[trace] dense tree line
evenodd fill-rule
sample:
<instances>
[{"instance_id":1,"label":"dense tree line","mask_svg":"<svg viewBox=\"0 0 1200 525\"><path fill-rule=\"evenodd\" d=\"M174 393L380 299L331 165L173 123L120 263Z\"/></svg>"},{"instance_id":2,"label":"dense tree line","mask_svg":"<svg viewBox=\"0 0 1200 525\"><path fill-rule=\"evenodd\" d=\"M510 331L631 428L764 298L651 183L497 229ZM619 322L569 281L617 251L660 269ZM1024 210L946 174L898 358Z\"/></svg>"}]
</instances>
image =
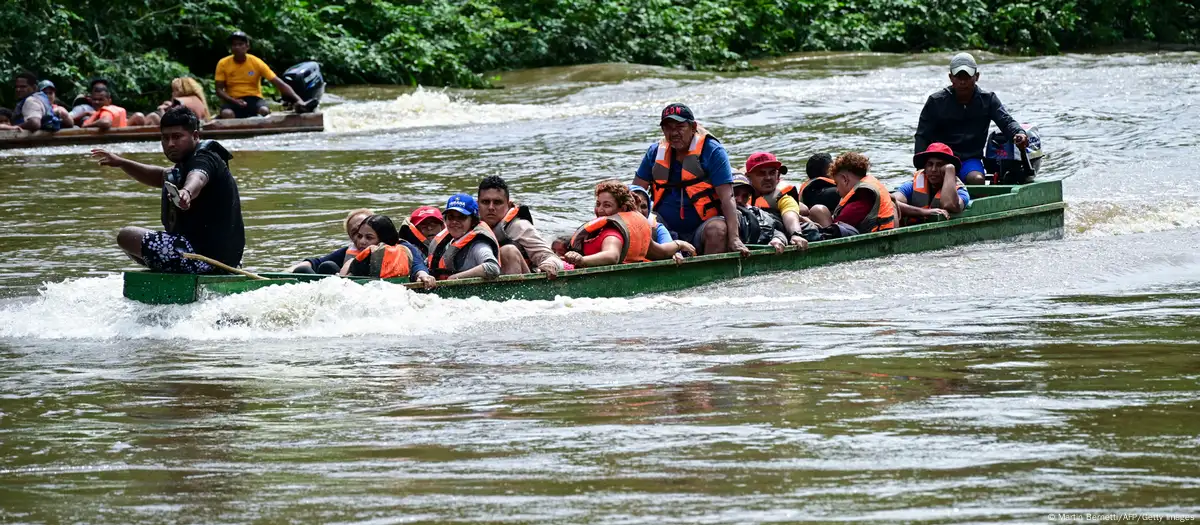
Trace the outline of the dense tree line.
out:
<instances>
[{"instance_id":1,"label":"dense tree line","mask_svg":"<svg viewBox=\"0 0 1200 525\"><path fill-rule=\"evenodd\" d=\"M1193 45L1200 42L1200 13L1190 0L814 0L110 0L2 0L0 18L8 22L0 33L0 71L9 75L26 68L59 84L60 96L76 92L92 77L108 77L129 108L149 109L167 96L169 79L189 73L211 82L215 62L227 54L226 36L239 28L255 37L252 51L280 70L308 58L320 61L330 82L486 86L484 72L517 68L602 62L628 62L694 68L739 68L749 59L809 50L871 50L896 52L977 48L1024 54L1047 54L1134 42ZM12 90L0 90L0 104L12 106Z\"/></svg>"}]
</instances>

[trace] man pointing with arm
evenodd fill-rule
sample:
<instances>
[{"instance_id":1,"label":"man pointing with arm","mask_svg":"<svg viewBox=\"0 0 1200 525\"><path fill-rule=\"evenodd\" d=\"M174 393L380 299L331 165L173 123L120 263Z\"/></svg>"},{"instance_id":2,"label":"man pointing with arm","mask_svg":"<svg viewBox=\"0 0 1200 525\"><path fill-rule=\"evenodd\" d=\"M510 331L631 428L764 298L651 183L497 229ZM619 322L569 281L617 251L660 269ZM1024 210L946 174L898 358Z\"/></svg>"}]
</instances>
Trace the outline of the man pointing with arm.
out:
<instances>
[{"instance_id":1,"label":"man pointing with arm","mask_svg":"<svg viewBox=\"0 0 1200 525\"><path fill-rule=\"evenodd\" d=\"M240 265L245 243L244 228L237 185L226 163L233 157L217 142L199 140L199 120L187 106L176 106L164 113L160 123L163 150L166 157L176 163L173 169L139 163L99 149L92 150L91 156L104 166L121 168L129 176L145 185L160 189L161 219L165 232L130 226L119 230L117 243L131 258L155 271L199 274L215 272L215 268L205 262L184 258L182 253L194 253L206 256L232 267Z\"/></svg>"}]
</instances>

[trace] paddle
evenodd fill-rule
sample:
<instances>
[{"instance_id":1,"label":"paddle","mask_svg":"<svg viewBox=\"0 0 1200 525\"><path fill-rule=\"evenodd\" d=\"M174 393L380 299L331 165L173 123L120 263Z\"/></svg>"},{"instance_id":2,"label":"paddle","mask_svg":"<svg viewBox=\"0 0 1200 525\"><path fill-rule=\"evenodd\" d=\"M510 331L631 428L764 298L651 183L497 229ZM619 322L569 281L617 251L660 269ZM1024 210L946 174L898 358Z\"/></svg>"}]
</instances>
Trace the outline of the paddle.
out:
<instances>
[{"instance_id":1,"label":"paddle","mask_svg":"<svg viewBox=\"0 0 1200 525\"><path fill-rule=\"evenodd\" d=\"M180 253L184 258L201 261L213 266L219 268L228 272L245 276L255 280L268 280L268 278L243 270L229 266L219 261L199 254L191 253Z\"/></svg>"}]
</instances>

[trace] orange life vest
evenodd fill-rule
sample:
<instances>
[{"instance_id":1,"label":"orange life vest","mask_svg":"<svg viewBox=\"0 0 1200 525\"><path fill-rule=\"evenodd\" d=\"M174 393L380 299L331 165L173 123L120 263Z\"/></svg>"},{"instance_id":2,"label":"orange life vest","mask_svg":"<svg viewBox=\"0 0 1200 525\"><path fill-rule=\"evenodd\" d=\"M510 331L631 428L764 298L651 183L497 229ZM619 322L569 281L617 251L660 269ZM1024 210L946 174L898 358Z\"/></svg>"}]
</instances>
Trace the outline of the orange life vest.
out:
<instances>
[{"instance_id":1,"label":"orange life vest","mask_svg":"<svg viewBox=\"0 0 1200 525\"><path fill-rule=\"evenodd\" d=\"M394 245L380 244L359 252L354 255L356 261L360 262L369 260L370 268L367 276L384 279L401 277L407 279L410 274L412 259L412 254L408 248L400 244Z\"/></svg>"},{"instance_id":2,"label":"orange life vest","mask_svg":"<svg viewBox=\"0 0 1200 525\"><path fill-rule=\"evenodd\" d=\"M411 243L416 246L421 250L423 255L427 256L429 248L429 238L422 234L420 230L407 219L405 219L398 229L399 236L403 239Z\"/></svg>"},{"instance_id":3,"label":"orange life vest","mask_svg":"<svg viewBox=\"0 0 1200 525\"><path fill-rule=\"evenodd\" d=\"M757 197L753 203L754 206L760 208L773 212L777 215L781 214L778 204L783 195L789 195L793 197L797 203L801 202L800 197L800 193L794 185L781 181L777 185L776 189L769 195L761 196Z\"/></svg>"},{"instance_id":4,"label":"orange life vest","mask_svg":"<svg viewBox=\"0 0 1200 525\"><path fill-rule=\"evenodd\" d=\"M896 227L896 210L889 191L882 183L872 176L867 175L842 198L833 214L835 218L849 201L860 191L871 193L874 198L872 207L870 211L860 224L854 226L862 233L873 232L890 229Z\"/></svg>"},{"instance_id":5,"label":"orange life vest","mask_svg":"<svg viewBox=\"0 0 1200 525\"><path fill-rule=\"evenodd\" d=\"M623 263L645 262L648 251L653 238L653 231L650 222L638 212L621 212L615 215L597 218L581 226L572 237L569 245L571 250L582 254L584 242L596 235L606 227L616 228L621 234L624 240L619 260Z\"/></svg>"},{"instance_id":6,"label":"orange life vest","mask_svg":"<svg viewBox=\"0 0 1200 525\"><path fill-rule=\"evenodd\" d=\"M481 222L460 238L456 240L451 239L448 230L444 230L431 240L430 245L431 247L427 262L432 274L440 280L459 272L457 256L475 242L484 242L490 246L499 263L499 244L490 228L485 223Z\"/></svg>"},{"instance_id":7,"label":"orange life vest","mask_svg":"<svg viewBox=\"0 0 1200 525\"><path fill-rule=\"evenodd\" d=\"M531 212L527 206L515 206L509 210L503 218L492 229L494 235L499 245L502 246L512 244L516 246L527 262L529 258L524 247L512 239L507 232L507 227L519 218L533 223Z\"/></svg>"},{"instance_id":8,"label":"orange life vest","mask_svg":"<svg viewBox=\"0 0 1200 525\"><path fill-rule=\"evenodd\" d=\"M938 188L936 193L931 196L929 192L930 188L928 186L923 169L915 172L913 182L913 192L912 197L908 199L908 204L920 208L941 207L933 205L936 203L940 204L941 188ZM915 224L921 222L921 218L915 217L904 217L905 224ZM956 180L957 189L964 187L961 180Z\"/></svg>"},{"instance_id":9,"label":"orange life vest","mask_svg":"<svg viewBox=\"0 0 1200 525\"><path fill-rule=\"evenodd\" d=\"M112 116L111 128L122 128L127 126L126 109L113 105L104 106L96 111L83 122L82 126L88 126L99 120L104 112L108 111Z\"/></svg>"},{"instance_id":10,"label":"orange life vest","mask_svg":"<svg viewBox=\"0 0 1200 525\"><path fill-rule=\"evenodd\" d=\"M683 190L687 198L701 219L705 220L717 216L720 211L720 204L714 187L709 177L700 164L700 156L707 139L718 140L698 126L688 150L682 161L681 180L677 183L670 183L670 167L675 155L665 138L659 142L655 164L652 170L653 180L650 185L654 203L656 208L662 202L662 198L667 188L677 188ZM683 212L681 207L681 218Z\"/></svg>"}]
</instances>

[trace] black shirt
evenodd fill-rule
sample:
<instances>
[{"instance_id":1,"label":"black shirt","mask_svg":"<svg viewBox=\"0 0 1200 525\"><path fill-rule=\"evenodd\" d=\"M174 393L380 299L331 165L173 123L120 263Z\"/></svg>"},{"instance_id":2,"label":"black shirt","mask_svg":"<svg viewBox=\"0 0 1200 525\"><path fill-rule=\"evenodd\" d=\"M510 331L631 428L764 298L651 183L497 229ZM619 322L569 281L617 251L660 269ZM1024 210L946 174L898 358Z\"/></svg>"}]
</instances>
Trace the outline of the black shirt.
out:
<instances>
[{"instance_id":1,"label":"black shirt","mask_svg":"<svg viewBox=\"0 0 1200 525\"><path fill-rule=\"evenodd\" d=\"M208 174L209 180L192 202L188 210L181 210L170 201L164 185L161 198L161 220L167 232L183 235L190 241L196 252L235 267L240 266L245 244L244 226L241 212L238 188L226 162L219 152L199 147L190 156L175 166L181 177L180 189L188 173L195 170L203 170ZM217 143L212 143L217 150L224 151Z\"/></svg>"},{"instance_id":2,"label":"black shirt","mask_svg":"<svg viewBox=\"0 0 1200 525\"><path fill-rule=\"evenodd\" d=\"M956 156L963 160L982 158L990 122L995 122L1001 131L1010 138L1024 130L1008 112L995 94L977 87L971 101L965 106L959 103L951 86L930 95L921 113L915 136L915 154L926 150L931 143L940 142L952 148Z\"/></svg>"}]
</instances>

